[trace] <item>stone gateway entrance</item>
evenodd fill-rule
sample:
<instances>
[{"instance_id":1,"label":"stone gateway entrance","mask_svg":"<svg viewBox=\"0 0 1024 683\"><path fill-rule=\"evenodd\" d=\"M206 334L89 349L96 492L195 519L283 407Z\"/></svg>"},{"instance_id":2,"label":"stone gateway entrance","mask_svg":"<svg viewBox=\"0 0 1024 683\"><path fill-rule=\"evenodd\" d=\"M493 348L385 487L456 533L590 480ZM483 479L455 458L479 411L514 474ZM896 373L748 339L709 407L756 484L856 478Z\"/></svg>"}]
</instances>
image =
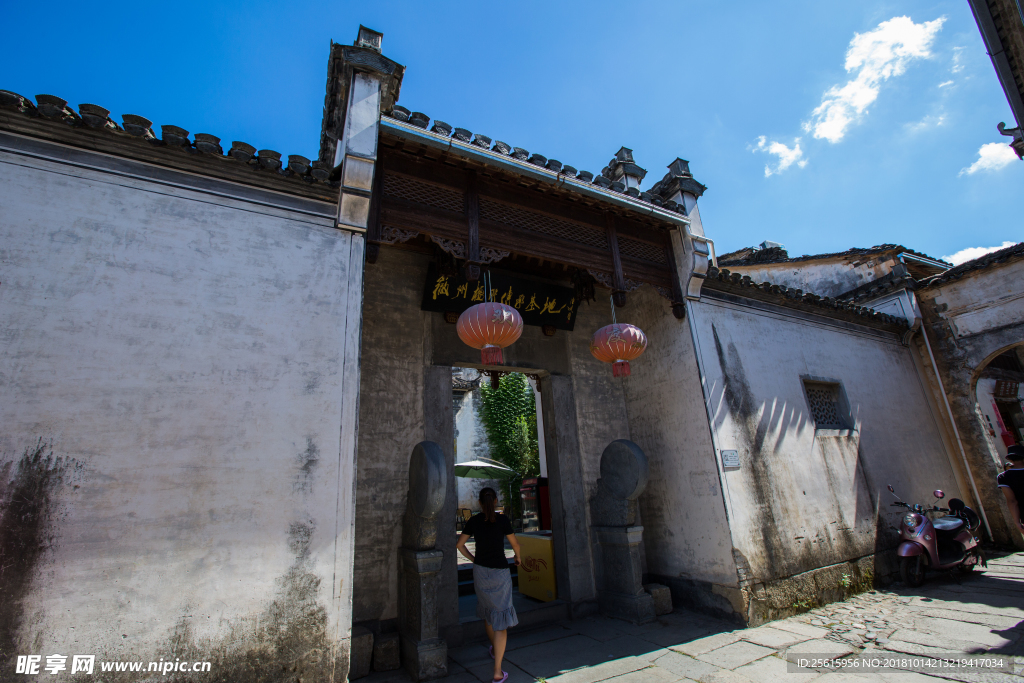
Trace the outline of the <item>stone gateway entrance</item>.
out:
<instances>
[{"instance_id":1,"label":"stone gateway entrance","mask_svg":"<svg viewBox=\"0 0 1024 683\"><path fill-rule=\"evenodd\" d=\"M211 660L222 679L333 682L403 666L420 680L441 675L445 649L480 637L480 622L459 621L453 368L527 374L540 397L556 596L520 620L566 619L601 612L641 623L674 604L753 626L891 579L893 545L886 484L917 500L938 488L979 510L995 542L1021 542L991 481L999 452L977 407L979 379L1020 382L1019 366L999 359L1023 342L1022 244L956 268L893 244L793 260L774 242L718 258L697 206L705 190L687 161L665 151L666 173L653 183L625 146L598 172L586 171L398 104L405 67L384 56L381 35L362 26L353 45L331 44L320 150L315 161L196 133L126 113L119 124L101 107L0 91L0 248L4 255L0 313L0 551L0 668L43 643L55 653L91 652L103 661ZM522 335L491 365L456 334L459 312L484 300L513 308L524 321ZM596 356L629 338L629 358Z\"/></svg>"}]
</instances>

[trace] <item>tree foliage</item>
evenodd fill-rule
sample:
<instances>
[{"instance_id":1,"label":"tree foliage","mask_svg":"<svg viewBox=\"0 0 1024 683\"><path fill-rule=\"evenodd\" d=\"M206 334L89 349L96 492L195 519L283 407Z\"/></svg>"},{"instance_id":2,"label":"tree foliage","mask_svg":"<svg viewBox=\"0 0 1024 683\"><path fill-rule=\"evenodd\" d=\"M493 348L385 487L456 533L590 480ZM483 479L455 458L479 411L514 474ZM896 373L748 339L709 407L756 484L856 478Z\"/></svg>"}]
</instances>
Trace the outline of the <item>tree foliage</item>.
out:
<instances>
[{"instance_id":1,"label":"tree foliage","mask_svg":"<svg viewBox=\"0 0 1024 683\"><path fill-rule=\"evenodd\" d=\"M509 496L508 483L511 483L511 499L507 500L507 506L510 510L510 517L517 518L521 513L521 502L518 490L524 478L533 477L539 475L539 458L535 395L527 378L522 373L511 373L501 377L497 388L493 389L488 381L481 384L482 406L482 419L491 447L491 457L517 472L517 476L505 484L507 490L499 492L501 499Z\"/></svg>"}]
</instances>

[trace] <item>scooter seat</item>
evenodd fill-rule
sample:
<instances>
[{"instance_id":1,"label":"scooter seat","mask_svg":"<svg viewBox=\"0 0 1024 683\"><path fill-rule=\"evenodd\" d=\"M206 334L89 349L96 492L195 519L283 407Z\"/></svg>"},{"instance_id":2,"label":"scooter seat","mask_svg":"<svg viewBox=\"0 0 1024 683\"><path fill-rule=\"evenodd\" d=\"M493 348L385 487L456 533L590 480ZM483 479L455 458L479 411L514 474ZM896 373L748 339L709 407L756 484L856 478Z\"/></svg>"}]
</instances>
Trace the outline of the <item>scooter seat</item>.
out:
<instances>
[{"instance_id":1,"label":"scooter seat","mask_svg":"<svg viewBox=\"0 0 1024 683\"><path fill-rule=\"evenodd\" d=\"M936 531L950 532L958 529L964 525L963 519L953 516L946 516L944 517L933 520L933 525Z\"/></svg>"}]
</instances>

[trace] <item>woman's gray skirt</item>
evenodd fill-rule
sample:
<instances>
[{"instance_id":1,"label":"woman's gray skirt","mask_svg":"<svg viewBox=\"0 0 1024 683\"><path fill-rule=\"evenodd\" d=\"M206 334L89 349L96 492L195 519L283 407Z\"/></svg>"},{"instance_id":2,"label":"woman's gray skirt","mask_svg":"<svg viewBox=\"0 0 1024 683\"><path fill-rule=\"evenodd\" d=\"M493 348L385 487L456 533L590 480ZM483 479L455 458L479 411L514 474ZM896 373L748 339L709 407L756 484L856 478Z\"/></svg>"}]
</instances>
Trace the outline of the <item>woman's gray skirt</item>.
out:
<instances>
[{"instance_id":1,"label":"woman's gray skirt","mask_svg":"<svg viewBox=\"0 0 1024 683\"><path fill-rule=\"evenodd\" d=\"M496 631L502 631L518 624L518 619L512 603L512 589L511 574L508 569L495 569L473 564L473 571L474 586L478 601L476 613L477 617L486 621Z\"/></svg>"}]
</instances>

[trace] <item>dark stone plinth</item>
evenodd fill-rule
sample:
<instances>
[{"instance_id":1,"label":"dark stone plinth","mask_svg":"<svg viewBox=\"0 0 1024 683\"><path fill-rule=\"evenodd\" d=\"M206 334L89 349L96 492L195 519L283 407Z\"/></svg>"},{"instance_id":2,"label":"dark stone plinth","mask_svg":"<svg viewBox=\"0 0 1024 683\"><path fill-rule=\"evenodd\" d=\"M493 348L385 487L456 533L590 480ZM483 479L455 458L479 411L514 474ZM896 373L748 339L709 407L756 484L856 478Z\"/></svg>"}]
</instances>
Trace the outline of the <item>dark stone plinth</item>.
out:
<instances>
[{"instance_id":1,"label":"dark stone plinth","mask_svg":"<svg viewBox=\"0 0 1024 683\"><path fill-rule=\"evenodd\" d=\"M652 596L643 590L639 545L642 539L643 526L626 527L594 527L602 552L604 579L599 595L600 611L606 615L640 624L652 621L655 617L655 605Z\"/></svg>"},{"instance_id":2,"label":"dark stone plinth","mask_svg":"<svg viewBox=\"0 0 1024 683\"><path fill-rule=\"evenodd\" d=\"M402 547L413 550L427 550L435 548L437 535L437 517L445 500L446 490L445 474L446 470L444 454L440 446L432 441L423 441L415 447L410 460L408 501L403 524Z\"/></svg>"},{"instance_id":3,"label":"dark stone plinth","mask_svg":"<svg viewBox=\"0 0 1024 683\"><path fill-rule=\"evenodd\" d=\"M401 655L405 669L414 681L431 680L447 676L447 643L438 637L427 641L415 641L403 635L401 639Z\"/></svg>"},{"instance_id":4,"label":"dark stone plinth","mask_svg":"<svg viewBox=\"0 0 1024 683\"><path fill-rule=\"evenodd\" d=\"M372 662L374 640L373 633L365 627L357 626L352 629L350 652L350 661L349 680L360 678L368 675L370 671Z\"/></svg>"},{"instance_id":5,"label":"dark stone plinth","mask_svg":"<svg viewBox=\"0 0 1024 683\"><path fill-rule=\"evenodd\" d=\"M400 622L403 664L415 681L441 677L447 674L446 662L447 656L446 644L438 638L438 610L439 576L444 554L438 550L416 551L403 548L400 552L400 574L399 597L401 618Z\"/></svg>"},{"instance_id":6,"label":"dark stone plinth","mask_svg":"<svg viewBox=\"0 0 1024 683\"><path fill-rule=\"evenodd\" d=\"M398 633L390 633L388 634L380 634L374 639L373 648L373 670L378 672L395 670L400 668L400 638Z\"/></svg>"},{"instance_id":7,"label":"dark stone plinth","mask_svg":"<svg viewBox=\"0 0 1024 683\"><path fill-rule=\"evenodd\" d=\"M442 568L444 552L434 549L437 537L437 517L444 503L447 491L445 456L439 445L431 441L423 441L415 447L410 459L408 499L403 525L403 546L400 550L399 583L399 621L402 661L407 672L416 681L439 678L447 675L447 644L438 637L438 597L440 593L439 574Z\"/></svg>"}]
</instances>

